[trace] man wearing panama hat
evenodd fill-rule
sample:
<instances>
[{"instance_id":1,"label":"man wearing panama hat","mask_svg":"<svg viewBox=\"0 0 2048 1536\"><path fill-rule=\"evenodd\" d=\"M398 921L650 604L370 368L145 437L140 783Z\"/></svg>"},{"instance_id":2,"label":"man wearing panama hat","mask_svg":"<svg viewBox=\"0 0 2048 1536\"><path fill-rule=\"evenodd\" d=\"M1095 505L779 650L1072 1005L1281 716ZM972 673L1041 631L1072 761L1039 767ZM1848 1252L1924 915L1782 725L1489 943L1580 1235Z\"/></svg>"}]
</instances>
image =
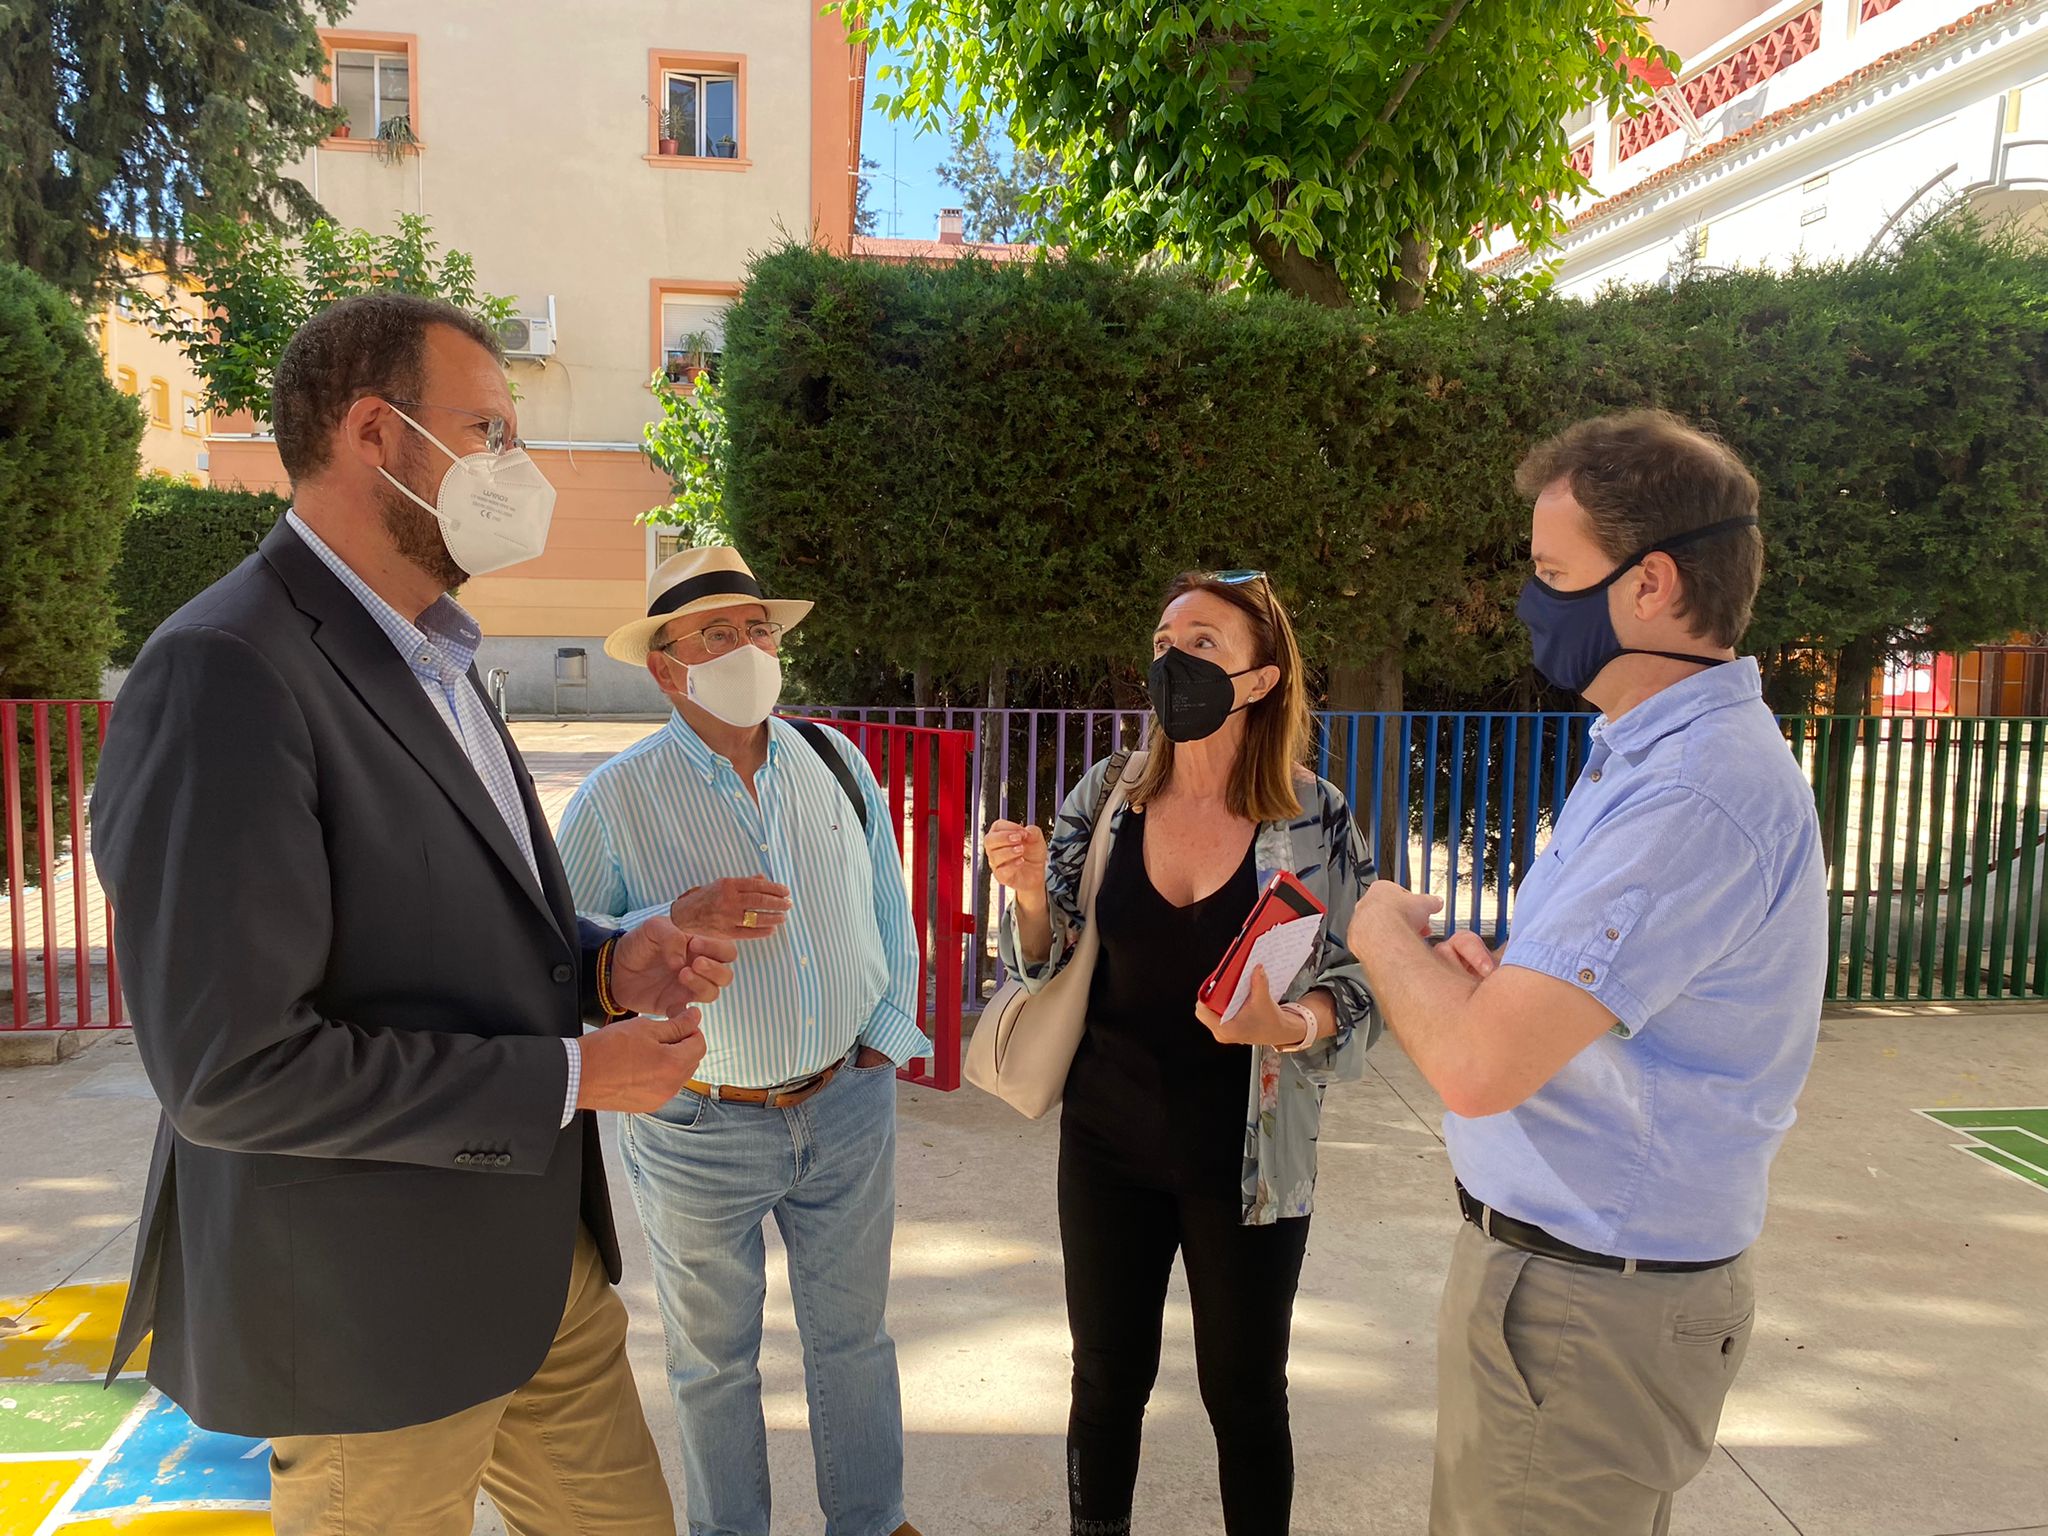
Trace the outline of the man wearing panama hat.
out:
<instances>
[{"instance_id":1,"label":"man wearing panama hat","mask_svg":"<svg viewBox=\"0 0 2048 1536\"><path fill-rule=\"evenodd\" d=\"M894 1345L884 1326L894 1214L895 1067L928 1049L918 1018L919 953L885 798L861 755L838 733L773 718L781 688L780 639L813 605L769 598L736 549L699 547L672 556L650 578L647 611L606 639L608 656L646 669L675 707L666 727L594 771L565 811L559 844L582 913L665 915L685 932L741 940L732 986L704 1018L707 1051L697 1076L665 1107L621 1120L621 1146L653 1255L680 1430L691 1536L766 1536L770 1525L769 1473L758 1361L765 1290L764 1222L772 1215L787 1249L795 1316L802 1335L819 1498L833 1536L916 1536L904 1520L900 1395Z\"/></svg>"}]
</instances>

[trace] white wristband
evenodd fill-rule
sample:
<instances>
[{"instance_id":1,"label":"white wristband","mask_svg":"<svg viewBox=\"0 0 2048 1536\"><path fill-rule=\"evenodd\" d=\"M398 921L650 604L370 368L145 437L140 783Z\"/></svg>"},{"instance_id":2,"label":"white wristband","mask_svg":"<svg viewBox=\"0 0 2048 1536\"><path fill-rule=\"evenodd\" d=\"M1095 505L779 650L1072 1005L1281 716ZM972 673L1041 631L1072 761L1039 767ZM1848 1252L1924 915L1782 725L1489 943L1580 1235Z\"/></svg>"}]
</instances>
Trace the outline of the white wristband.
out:
<instances>
[{"instance_id":1,"label":"white wristband","mask_svg":"<svg viewBox=\"0 0 2048 1536\"><path fill-rule=\"evenodd\" d=\"M1282 1053L1293 1054L1306 1050L1316 1043L1320 1032L1320 1023L1312 1009L1300 1002L1293 1002L1282 1005L1282 1011L1302 1020L1305 1031L1301 1041L1293 1045L1283 1045L1278 1048Z\"/></svg>"}]
</instances>

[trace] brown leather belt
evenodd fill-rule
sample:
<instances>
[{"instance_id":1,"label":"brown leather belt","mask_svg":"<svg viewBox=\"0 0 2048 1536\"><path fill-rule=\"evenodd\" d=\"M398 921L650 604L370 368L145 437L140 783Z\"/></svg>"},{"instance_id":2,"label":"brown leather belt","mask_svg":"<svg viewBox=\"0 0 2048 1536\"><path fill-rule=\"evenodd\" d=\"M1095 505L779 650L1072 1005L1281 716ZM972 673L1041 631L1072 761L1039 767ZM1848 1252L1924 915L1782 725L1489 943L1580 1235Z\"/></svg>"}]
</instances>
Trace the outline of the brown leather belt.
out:
<instances>
[{"instance_id":1,"label":"brown leather belt","mask_svg":"<svg viewBox=\"0 0 2048 1536\"><path fill-rule=\"evenodd\" d=\"M685 1084L686 1090L721 1103L743 1104L772 1109L786 1109L801 1104L823 1090L853 1059L854 1052L850 1050L847 1056L820 1072L791 1083L768 1088L751 1088L708 1084L694 1079Z\"/></svg>"}]
</instances>

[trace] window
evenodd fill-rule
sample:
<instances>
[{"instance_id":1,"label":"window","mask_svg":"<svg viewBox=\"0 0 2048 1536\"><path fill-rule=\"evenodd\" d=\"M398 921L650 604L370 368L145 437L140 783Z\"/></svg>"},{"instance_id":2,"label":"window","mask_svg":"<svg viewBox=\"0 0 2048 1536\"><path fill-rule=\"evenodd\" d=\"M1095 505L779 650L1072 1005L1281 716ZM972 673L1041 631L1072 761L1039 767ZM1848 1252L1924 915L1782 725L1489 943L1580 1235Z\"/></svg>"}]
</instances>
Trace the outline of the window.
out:
<instances>
[{"instance_id":1,"label":"window","mask_svg":"<svg viewBox=\"0 0 2048 1536\"><path fill-rule=\"evenodd\" d=\"M650 108L649 161L672 168L744 170L751 164L746 158L746 61L743 55L686 54L654 51L650 53L647 101Z\"/></svg>"},{"instance_id":2,"label":"window","mask_svg":"<svg viewBox=\"0 0 2048 1536\"><path fill-rule=\"evenodd\" d=\"M655 569L686 547L685 535L678 529L664 528L657 525L652 529L653 539L653 560Z\"/></svg>"},{"instance_id":3,"label":"window","mask_svg":"<svg viewBox=\"0 0 2048 1536\"><path fill-rule=\"evenodd\" d=\"M328 72L316 87L316 99L323 105L339 107L347 116L326 142L327 148L350 147L371 150L396 134L395 142L402 147L418 146L420 132L418 91L420 72L416 37L406 34L377 34L349 31L322 31L328 58Z\"/></svg>"},{"instance_id":4,"label":"window","mask_svg":"<svg viewBox=\"0 0 2048 1536\"><path fill-rule=\"evenodd\" d=\"M170 389L166 380L154 378L150 381L148 397L148 411L150 423L155 426L168 428L170 424Z\"/></svg>"},{"instance_id":5,"label":"window","mask_svg":"<svg viewBox=\"0 0 2048 1536\"><path fill-rule=\"evenodd\" d=\"M147 319L146 312L141 301L135 293L123 290L115 299L116 314L123 320L136 324L145 324Z\"/></svg>"},{"instance_id":6,"label":"window","mask_svg":"<svg viewBox=\"0 0 2048 1536\"><path fill-rule=\"evenodd\" d=\"M672 140L676 147L667 152L702 158L738 159L737 77L732 75L707 75L670 73L665 76L665 114L661 137L665 146Z\"/></svg>"},{"instance_id":7,"label":"window","mask_svg":"<svg viewBox=\"0 0 2048 1536\"><path fill-rule=\"evenodd\" d=\"M190 393L183 393L181 397L182 417L181 429L185 434L197 437L203 436L205 429L205 413L200 398Z\"/></svg>"},{"instance_id":8,"label":"window","mask_svg":"<svg viewBox=\"0 0 2048 1536\"><path fill-rule=\"evenodd\" d=\"M375 139L392 117L410 117L410 65L406 54L346 50L333 54L333 78L336 103L347 112L351 138Z\"/></svg>"},{"instance_id":9,"label":"window","mask_svg":"<svg viewBox=\"0 0 2048 1536\"><path fill-rule=\"evenodd\" d=\"M125 394L135 397L139 392L137 376L134 370L129 368L121 368L116 371L115 380L118 388Z\"/></svg>"},{"instance_id":10,"label":"window","mask_svg":"<svg viewBox=\"0 0 2048 1536\"><path fill-rule=\"evenodd\" d=\"M723 347L723 324L731 299L714 293L684 292L663 294L660 303L660 366L669 378L679 380L689 377L692 369L714 371Z\"/></svg>"}]
</instances>

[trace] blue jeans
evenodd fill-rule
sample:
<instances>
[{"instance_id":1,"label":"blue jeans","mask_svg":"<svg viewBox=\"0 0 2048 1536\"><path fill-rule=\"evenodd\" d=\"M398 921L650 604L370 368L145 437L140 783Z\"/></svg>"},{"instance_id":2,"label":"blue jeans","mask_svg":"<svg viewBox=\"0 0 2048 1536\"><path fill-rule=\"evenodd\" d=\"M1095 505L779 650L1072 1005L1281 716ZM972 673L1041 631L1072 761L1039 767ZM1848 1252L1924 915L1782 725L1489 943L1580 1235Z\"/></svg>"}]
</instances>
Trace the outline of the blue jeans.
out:
<instances>
[{"instance_id":1,"label":"blue jeans","mask_svg":"<svg viewBox=\"0 0 2048 1536\"><path fill-rule=\"evenodd\" d=\"M791 1110L722 1103L686 1091L654 1115L621 1117L621 1147L653 1258L683 1452L689 1536L769 1536L771 1500L759 1362L766 1283L764 1221L772 1213L786 1247L797 1326L802 1342L818 1495L829 1536L891 1536L904 1521L902 1419L895 1347L885 1325L894 1211L895 1071L886 1065L840 1071L823 1090Z\"/></svg>"}]
</instances>

